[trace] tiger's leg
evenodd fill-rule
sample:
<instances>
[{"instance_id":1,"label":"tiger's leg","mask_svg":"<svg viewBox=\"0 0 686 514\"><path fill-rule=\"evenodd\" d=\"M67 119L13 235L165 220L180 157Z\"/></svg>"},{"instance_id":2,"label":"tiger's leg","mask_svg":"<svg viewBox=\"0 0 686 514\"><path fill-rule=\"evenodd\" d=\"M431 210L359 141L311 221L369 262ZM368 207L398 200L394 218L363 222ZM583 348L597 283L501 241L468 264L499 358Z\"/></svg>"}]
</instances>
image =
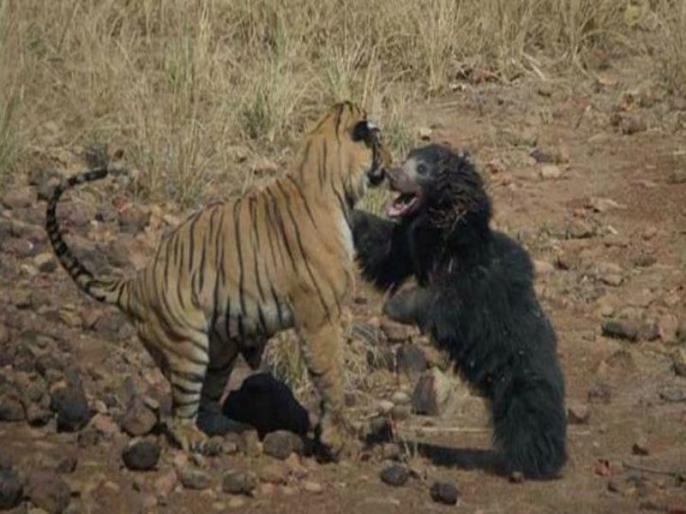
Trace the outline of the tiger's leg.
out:
<instances>
[{"instance_id":1,"label":"tiger's leg","mask_svg":"<svg viewBox=\"0 0 686 514\"><path fill-rule=\"evenodd\" d=\"M213 355L205 377L202 389L199 412L197 422L199 428L205 433L211 436L216 435L223 435L231 431L238 431L242 426L222 414L220 401L238 355L237 345L229 343L230 349L217 356Z\"/></svg>"},{"instance_id":2,"label":"tiger's leg","mask_svg":"<svg viewBox=\"0 0 686 514\"><path fill-rule=\"evenodd\" d=\"M345 446L347 429L343 416L344 400L343 373L342 330L338 319L331 321L326 318L315 324L307 323L297 328L302 341L303 353L309 374L320 395L321 401L321 415L318 428L320 441L327 449L333 458L337 458Z\"/></svg>"},{"instance_id":3,"label":"tiger's leg","mask_svg":"<svg viewBox=\"0 0 686 514\"><path fill-rule=\"evenodd\" d=\"M170 383L172 391L172 416L167 425L170 438L185 451L208 454L215 453L218 449L209 443L209 438L197 428L196 423L201 397L202 388L208 365L206 336L200 333L186 334L183 338L176 334L171 335L162 329L158 323L146 323L138 326L139 337L160 367Z\"/></svg>"}]
</instances>

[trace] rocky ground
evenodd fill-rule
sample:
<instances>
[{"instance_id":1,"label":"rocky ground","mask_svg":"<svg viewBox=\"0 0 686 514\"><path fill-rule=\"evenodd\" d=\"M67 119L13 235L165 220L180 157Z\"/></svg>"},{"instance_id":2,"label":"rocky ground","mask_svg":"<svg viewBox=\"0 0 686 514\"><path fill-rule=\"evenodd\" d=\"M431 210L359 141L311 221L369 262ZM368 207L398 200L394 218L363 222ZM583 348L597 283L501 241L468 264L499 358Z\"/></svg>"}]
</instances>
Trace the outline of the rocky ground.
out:
<instances>
[{"instance_id":1,"label":"rocky ground","mask_svg":"<svg viewBox=\"0 0 686 514\"><path fill-rule=\"evenodd\" d=\"M488 415L482 400L451 374L442 355L415 332L379 319L381 297L360 283L353 305L348 341L350 417L371 442L361 453L338 464L320 464L309 453L309 442L285 430L264 435L252 429L222 438L223 453L205 458L188 457L168 444L158 422L170 409L168 388L121 315L82 296L53 259L43 228L45 198L58 179L85 166L82 149L50 146L48 139L35 145L30 174L18 178L0 200L0 456L0 510L31 513L332 512L539 512L686 512L686 103L641 76L641 62L629 62L595 76L555 81L524 80L510 86L468 77L454 85L454 93L417 110L413 121L421 138L468 148L488 179L496 210L495 225L522 241L535 259L538 293L559 334L559 355L567 380L570 460L561 479L545 482L509 480L490 473ZM170 205L146 205L135 199L135 173L125 174L67 196L59 213L76 253L97 272L122 273L142 266L163 231L180 220L179 211ZM269 381L266 390L284 399L283 423L296 431L302 426L302 411ZM249 373L244 366L235 372L230 385L234 391ZM258 390L254 404L269 406L269 398ZM312 399L305 393L299 398L311 407Z\"/></svg>"}]
</instances>

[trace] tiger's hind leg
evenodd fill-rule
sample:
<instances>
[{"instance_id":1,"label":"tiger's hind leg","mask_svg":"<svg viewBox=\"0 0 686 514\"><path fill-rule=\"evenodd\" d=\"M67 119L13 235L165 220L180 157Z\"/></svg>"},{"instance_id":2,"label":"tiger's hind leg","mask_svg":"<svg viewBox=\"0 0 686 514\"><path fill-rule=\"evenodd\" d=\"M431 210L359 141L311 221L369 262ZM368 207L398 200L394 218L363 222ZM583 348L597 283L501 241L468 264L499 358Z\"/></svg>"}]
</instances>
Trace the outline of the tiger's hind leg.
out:
<instances>
[{"instance_id":1,"label":"tiger's hind leg","mask_svg":"<svg viewBox=\"0 0 686 514\"><path fill-rule=\"evenodd\" d=\"M217 453L220 449L210 442L209 438L196 425L201 398L203 384L206 376L209 361L205 334L193 333L193 338L181 338L176 335L171 336L162 330L155 324L145 324L138 327L139 337L170 383L172 392L172 416L167 425L168 433L172 440L185 451L204 454Z\"/></svg>"},{"instance_id":2,"label":"tiger's hind leg","mask_svg":"<svg viewBox=\"0 0 686 514\"><path fill-rule=\"evenodd\" d=\"M230 348L220 352L211 351L211 360L207 370L203 385L197 422L199 428L206 434L211 436L224 434L234 431L239 431L243 426L222 414L220 401L231 373L235 364L238 354L238 347L230 342L225 345ZM214 340L211 345L216 345ZM221 340L216 343L221 345Z\"/></svg>"}]
</instances>

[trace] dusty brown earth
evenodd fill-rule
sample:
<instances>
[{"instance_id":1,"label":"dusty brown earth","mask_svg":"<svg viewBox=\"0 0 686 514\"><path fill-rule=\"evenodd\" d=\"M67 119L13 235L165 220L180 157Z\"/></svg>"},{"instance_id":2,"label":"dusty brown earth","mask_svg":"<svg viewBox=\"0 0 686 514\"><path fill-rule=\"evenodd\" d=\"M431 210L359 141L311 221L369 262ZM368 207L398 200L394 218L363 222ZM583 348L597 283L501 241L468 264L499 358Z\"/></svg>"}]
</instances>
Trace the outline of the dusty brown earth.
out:
<instances>
[{"instance_id":1,"label":"dusty brown earth","mask_svg":"<svg viewBox=\"0 0 686 514\"><path fill-rule=\"evenodd\" d=\"M458 82L453 94L417 109L412 123L429 139L469 149L489 182L496 208L495 225L521 240L536 261L538 293L558 332L560 359L565 372L569 413L569 461L560 480L514 483L480 466L491 439L484 404L446 371L454 390L440 416L415 416L394 420L394 444L367 449L360 457L337 464L318 464L314 458L292 456L283 462L266 455L250 436L227 439L223 455L190 461L158 434L144 436L161 446L161 456L153 471L131 471L123 464L122 451L131 441L119 424L131 397L146 394L158 400L163 413L170 408L166 385L120 315L83 297L53 260L42 227L45 203L36 196L50 186L48 169L67 174L84 166L78 148L37 148L32 177L22 177L0 200L0 416L19 418L13 422L0 422L0 467L11 467L24 484L21 503L9 512L58 512L68 503L65 512L177 513L194 512L411 513L416 512L544 513L686 512L686 279L686 101L671 96L641 74L641 62L631 62L593 77L578 76L556 82L525 80L512 84ZM126 176L68 195L59 214L78 254L98 271L139 267L162 231L180 216L169 207L146 207L132 199ZM400 390L411 393L418 376L370 366L350 394L350 417L365 428L379 409L379 402ZM66 383L84 393L92 417L86 426L73 431L58 430L50 397ZM349 351L381 353L414 343L436 364L443 361L420 337L391 333L366 340L352 338ZM222 476L227 469L256 471L260 481L252 496L232 495L222 491ZM381 297L360 283L353 308L356 325L377 324ZM384 484L378 475L397 449L411 476L403 487ZM436 479L454 481L461 495L457 507L434 503L428 490ZM199 471L194 490L181 475ZM247 372L243 368L231 381L235 389ZM620 337L604 336L603 327L621 331Z\"/></svg>"}]
</instances>

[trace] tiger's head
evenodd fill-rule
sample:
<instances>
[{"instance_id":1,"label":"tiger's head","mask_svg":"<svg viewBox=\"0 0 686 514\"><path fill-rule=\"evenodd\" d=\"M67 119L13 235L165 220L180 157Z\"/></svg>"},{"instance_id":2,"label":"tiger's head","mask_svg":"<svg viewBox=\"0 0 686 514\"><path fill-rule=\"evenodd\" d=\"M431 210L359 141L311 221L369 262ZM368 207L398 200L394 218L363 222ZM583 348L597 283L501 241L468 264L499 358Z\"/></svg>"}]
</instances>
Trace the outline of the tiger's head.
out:
<instances>
[{"instance_id":1,"label":"tiger's head","mask_svg":"<svg viewBox=\"0 0 686 514\"><path fill-rule=\"evenodd\" d=\"M298 173L301 180L308 186L316 186L323 192L330 188L344 196L348 208L352 208L364 195L368 187L378 186L384 180L386 171L392 163L391 154L383 143L380 128L367 118L367 113L357 105L350 102L342 102L335 105L322 117L309 134L305 141L303 156Z\"/></svg>"}]
</instances>

